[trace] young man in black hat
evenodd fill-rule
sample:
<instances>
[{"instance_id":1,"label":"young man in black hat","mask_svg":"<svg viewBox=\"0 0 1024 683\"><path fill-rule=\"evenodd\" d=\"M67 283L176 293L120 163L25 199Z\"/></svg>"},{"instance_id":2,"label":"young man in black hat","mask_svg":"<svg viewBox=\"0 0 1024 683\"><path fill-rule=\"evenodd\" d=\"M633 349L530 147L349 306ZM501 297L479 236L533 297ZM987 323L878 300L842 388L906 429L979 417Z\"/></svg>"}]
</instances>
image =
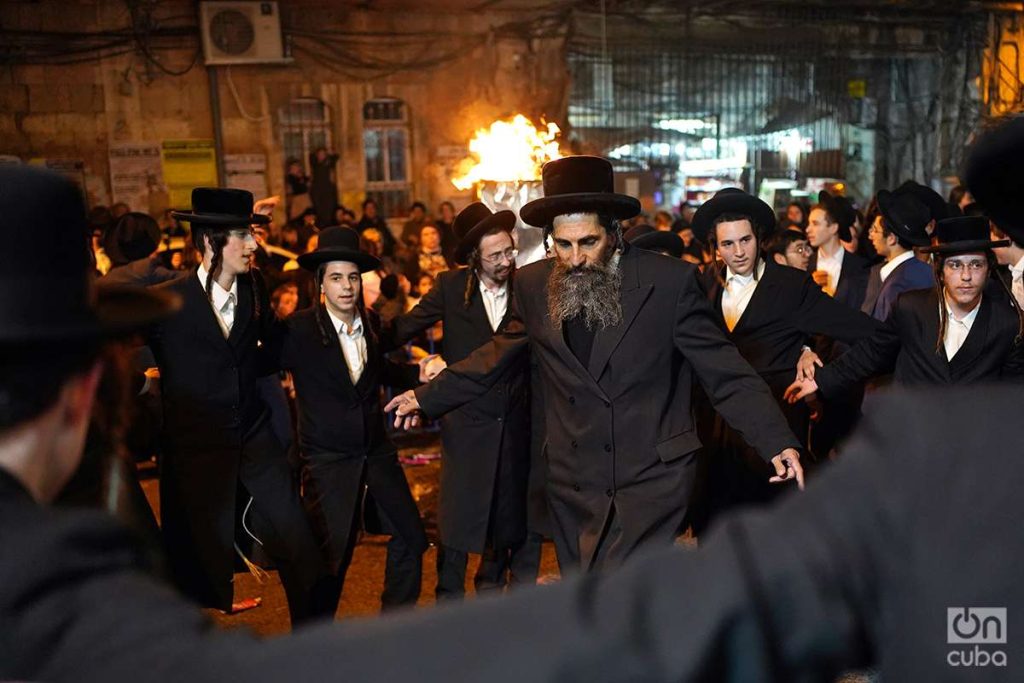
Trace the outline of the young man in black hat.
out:
<instances>
[{"instance_id":1,"label":"young man in black hat","mask_svg":"<svg viewBox=\"0 0 1024 683\"><path fill-rule=\"evenodd\" d=\"M162 530L173 577L187 595L206 606L232 610L234 560L248 537L261 544L276 565L288 599L293 625L312 618L333 615L333 605L322 592L331 583L304 511L283 446L273 432L268 409L259 392L258 379L274 369L271 361L284 333L269 304L268 294L258 271L250 270L251 255L257 246L250 225L266 223L268 217L253 213L253 196L244 190L197 188L192 192L192 212L175 212L175 217L191 223L192 241L204 259L192 275L158 286L183 298L183 311L152 329L148 340L160 368L164 426L160 481Z\"/></svg>"},{"instance_id":2,"label":"young man in black hat","mask_svg":"<svg viewBox=\"0 0 1024 683\"><path fill-rule=\"evenodd\" d=\"M477 591L502 589L507 585L535 583L539 566L541 536L528 531L528 483L530 479L530 421L526 357L484 394L442 418L443 459L438 522L440 534L437 563L438 580L436 592L437 598L462 598L469 552L483 556L474 581ZM453 257L462 268L441 273L434 286L409 313L393 320L393 344L403 344L440 321L444 327L443 361L454 365L503 330L508 321L516 252L511 233L517 221L513 211L492 212L483 204L475 201L460 212L452 225L458 241Z\"/></svg>"},{"instance_id":3,"label":"young man in black hat","mask_svg":"<svg viewBox=\"0 0 1024 683\"><path fill-rule=\"evenodd\" d=\"M525 266L516 276L509 323L491 341L420 389L396 397L386 409L396 408L399 421L422 407L427 416L440 416L484 394L530 350L538 361L544 394L549 500L559 561L564 571L617 565L646 543L671 543L682 526L692 491L699 440L693 425L690 402L694 372L700 378L715 408L744 434L763 459L774 467L773 481L803 480L796 439L765 383L747 364L717 325L693 265L630 247L622 238L618 222L640 213L637 199L614 192L612 164L598 157L576 156L549 162L543 169L544 198L526 204L520 213L526 223L544 227L556 257Z\"/></svg>"},{"instance_id":4,"label":"young man in black hat","mask_svg":"<svg viewBox=\"0 0 1024 683\"><path fill-rule=\"evenodd\" d=\"M417 385L418 367L393 363L385 358L381 342L379 317L363 305L361 273L377 269L380 260L359 248L359 234L347 227L332 227L321 231L317 250L299 256L299 264L313 274L323 301L290 317L281 357L282 368L292 371L297 398L299 443L303 466L303 496L333 574L337 577L337 601L356 544L364 485L379 511L389 534L382 605L385 609L415 604L420 594L423 553L428 545L420 516L397 458L397 450L387 435L379 396L382 383L402 389Z\"/></svg>"},{"instance_id":5,"label":"young man in black hat","mask_svg":"<svg viewBox=\"0 0 1024 683\"><path fill-rule=\"evenodd\" d=\"M723 262L710 267L704 275L708 295L720 326L744 358L764 380L805 449L810 416L806 404L788 405L784 398L785 389L792 383L801 351L812 335L822 335L851 344L869 336L878 325L862 313L851 309L825 294L806 272L780 265L762 257L760 245L775 227L775 215L770 206L754 196L735 189L725 189L703 204L694 216L694 226L707 233ZM768 483L768 468L738 432L723 423L716 425L708 461L709 489L706 505L711 518L739 504L767 502L779 491Z\"/></svg>"},{"instance_id":6,"label":"young man in black hat","mask_svg":"<svg viewBox=\"0 0 1024 683\"><path fill-rule=\"evenodd\" d=\"M931 217L926 206L909 193L897 194L882 190L876 195L880 211L867 233L877 254L886 260L871 269L865 300L861 310L880 321L885 321L897 297L905 291L934 287L934 273L928 265L915 257L914 248L928 246L931 240L926 229Z\"/></svg>"},{"instance_id":7,"label":"young man in black hat","mask_svg":"<svg viewBox=\"0 0 1024 683\"><path fill-rule=\"evenodd\" d=\"M1006 242L991 242L987 218L970 216L945 219L937 224L935 235L939 243L922 249L935 255L935 288L910 291L899 296L885 324L871 337L857 344L835 361L811 372L814 376L796 381L786 392L789 400L795 401L820 391L826 397L857 383L893 372L895 382L902 384L963 384L1004 380L1021 381L1024 370L1024 316L1000 283L991 278L995 265L994 248L1006 246Z\"/></svg>"}]
</instances>

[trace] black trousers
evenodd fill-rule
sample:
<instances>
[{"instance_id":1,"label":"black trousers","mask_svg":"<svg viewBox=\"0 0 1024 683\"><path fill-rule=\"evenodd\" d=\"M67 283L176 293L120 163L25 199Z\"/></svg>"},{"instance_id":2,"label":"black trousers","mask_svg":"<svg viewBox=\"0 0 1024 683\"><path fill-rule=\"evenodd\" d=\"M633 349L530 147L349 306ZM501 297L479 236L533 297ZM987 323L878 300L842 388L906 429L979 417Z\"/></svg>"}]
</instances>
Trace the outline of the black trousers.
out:
<instances>
[{"instance_id":1,"label":"black trousers","mask_svg":"<svg viewBox=\"0 0 1024 683\"><path fill-rule=\"evenodd\" d=\"M275 564L285 591L293 627L316 619L333 617L336 604L331 602L333 580L320 553L311 527L302 505L293 473L287 463L284 449L272 430L268 420L248 434L244 444L239 470L240 490L239 504L244 504L242 520L246 529L258 538L265 552Z\"/></svg>"},{"instance_id":2,"label":"black trousers","mask_svg":"<svg viewBox=\"0 0 1024 683\"><path fill-rule=\"evenodd\" d=\"M419 513L395 453L372 457L346 457L329 453L304 454L304 497L306 506L321 542L321 548L336 578L334 602L338 601L357 540L364 501L375 509L366 513L379 515L383 533L390 535L387 547L384 584L381 600L383 610L417 603L420 592L422 577L422 555L428 544ZM363 491L364 485L368 494L364 500Z\"/></svg>"},{"instance_id":3,"label":"black trousers","mask_svg":"<svg viewBox=\"0 0 1024 683\"><path fill-rule=\"evenodd\" d=\"M523 541L512 547L497 548L487 547L481 557L481 561L474 579L474 585L478 594L501 591L508 588L535 584L538 577L543 536L530 532ZM468 553L439 544L437 552L437 567L438 581L435 594L438 601L463 598L468 558Z\"/></svg>"}]
</instances>

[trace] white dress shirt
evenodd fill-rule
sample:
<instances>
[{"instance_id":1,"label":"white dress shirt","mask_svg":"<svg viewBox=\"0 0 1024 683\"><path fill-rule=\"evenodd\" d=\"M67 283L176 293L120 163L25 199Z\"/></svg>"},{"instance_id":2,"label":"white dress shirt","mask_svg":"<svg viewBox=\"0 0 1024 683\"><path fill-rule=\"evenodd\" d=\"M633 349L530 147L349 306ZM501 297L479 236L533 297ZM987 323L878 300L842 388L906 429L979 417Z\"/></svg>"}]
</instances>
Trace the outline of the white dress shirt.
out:
<instances>
[{"instance_id":1,"label":"white dress shirt","mask_svg":"<svg viewBox=\"0 0 1024 683\"><path fill-rule=\"evenodd\" d=\"M901 254L883 265L880 269L880 277L883 284L885 281L899 265L915 257L914 251L910 250Z\"/></svg>"},{"instance_id":2,"label":"white dress shirt","mask_svg":"<svg viewBox=\"0 0 1024 683\"><path fill-rule=\"evenodd\" d=\"M238 298L238 290L237 277L231 284L230 290L225 290L215 279L212 285L212 300L211 304L225 338L229 336L234 320ZM208 272L201 263L196 273L200 283L205 292Z\"/></svg>"},{"instance_id":3,"label":"white dress shirt","mask_svg":"<svg viewBox=\"0 0 1024 683\"><path fill-rule=\"evenodd\" d=\"M764 261L759 261L756 271L757 276L756 280L753 272L744 276L736 274L730 268L726 268L726 280L722 298L722 311L728 330L732 331L743 314L751 299L759 281L763 276L765 266Z\"/></svg>"},{"instance_id":4,"label":"white dress shirt","mask_svg":"<svg viewBox=\"0 0 1024 683\"><path fill-rule=\"evenodd\" d=\"M1011 291L1020 306L1024 308L1024 256L1016 264L1010 267L1010 271L1012 279Z\"/></svg>"},{"instance_id":5,"label":"white dress shirt","mask_svg":"<svg viewBox=\"0 0 1024 683\"><path fill-rule=\"evenodd\" d=\"M481 278L479 283L479 287L485 309L492 331L496 331L505 315L508 303L508 282L495 289L491 289L487 287Z\"/></svg>"},{"instance_id":6,"label":"white dress shirt","mask_svg":"<svg viewBox=\"0 0 1024 683\"><path fill-rule=\"evenodd\" d=\"M333 314L328 307L327 312L338 335L345 362L353 385L357 383L365 367L367 356L367 350L362 319L356 316L351 327L346 326L344 322Z\"/></svg>"},{"instance_id":7,"label":"white dress shirt","mask_svg":"<svg viewBox=\"0 0 1024 683\"><path fill-rule=\"evenodd\" d=\"M951 307L945 302L947 318L946 332L944 338L944 344L947 360L952 360L964 343L972 327L980 309L981 304L980 299L978 305L969 313L959 320L955 319Z\"/></svg>"},{"instance_id":8,"label":"white dress shirt","mask_svg":"<svg viewBox=\"0 0 1024 683\"><path fill-rule=\"evenodd\" d=\"M828 284L824 289L829 296L834 296L838 286L845 250L841 243L839 244L835 254L829 255L820 247L817 251L817 262L816 266L818 270L822 270L828 272Z\"/></svg>"}]
</instances>

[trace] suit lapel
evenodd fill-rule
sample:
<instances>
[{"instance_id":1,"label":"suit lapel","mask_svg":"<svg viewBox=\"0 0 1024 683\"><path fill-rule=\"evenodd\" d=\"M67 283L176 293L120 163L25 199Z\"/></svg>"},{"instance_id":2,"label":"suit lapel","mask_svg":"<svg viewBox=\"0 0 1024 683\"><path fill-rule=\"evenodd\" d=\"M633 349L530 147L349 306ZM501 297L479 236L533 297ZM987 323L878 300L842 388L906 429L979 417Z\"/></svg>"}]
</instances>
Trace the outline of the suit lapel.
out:
<instances>
[{"instance_id":1,"label":"suit lapel","mask_svg":"<svg viewBox=\"0 0 1024 683\"><path fill-rule=\"evenodd\" d=\"M949 371L952 379L957 380L975 364L979 357L989 346L989 340L992 316L993 303L990 297L983 296L977 316L963 344L959 350L949 362Z\"/></svg>"},{"instance_id":2,"label":"suit lapel","mask_svg":"<svg viewBox=\"0 0 1024 683\"><path fill-rule=\"evenodd\" d=\"M228 338L229 343L234 349L243 337L248 326L254 322L254 307L251 283L247 280L240 277L237 283L237 290L238 296L233 323Z\"/></svg>"},{"instance_id":3,"label":"suit lapel","mask_svg":"<svg viewBox=\"0 0 1024 683\"><path fill-rule=\"evenodd\" d=\"M327 369L337 382L355 392L355 387L352 382L350 374L337 331L333 329L333 322L324 310L324 314L329 330L330 344L324 350L327 355ZM366 371L364 366L364 376ZM368 354L369 359L369 346Z\"/></svg>"},{"instance_id":4,"label":"suit lapel","mask_svg":"<svg viewBox=\"0 0 1024 683\"><path fill-rule=\"evenodd\" d=\"M599 379L612 354L632 324L636 316L653 289L651 284L641 285L639 279L637 257L628 251L622 255L622 266L623 270L621 300L622 308L622 317L619 325L598 330L594 342L588 368L589 373L595 380Z\"/></svg>"},{"instance_id":5,"label":"suit lapel","mask_svg":"<svg viewBox=\"0 0 1024 683\"><path fill-rule=\"evenodd\" d=\"M733 328L732 332L741 331L741 328L751 324L751 319L756 320L758 313L764 304L761 302L771 302L771 293L776 287L776 279L773 275L773 268L766 263L764 271L760 280L757 284L749 302ZM721 306L719 300L719 312L721 312Z\"/></svg>"},{"instance_id":6,"label":"suit lapel","mask_svg":"<svg viewBox=\"0 0 1024 683\"><path fill-rule=\"evenodd\" d=\"M195 321L196 331L212 340L218 340L226 346L233 353L233 348L223 334L218 315L214 310L204 287L194 272L186 285L188 292L188 296L194 299L197 312Z\"/></svg>"},{"instance_id":7,"label":"suit lapel","mask_svg":"<svg viewBox=\"0 0 1024 683\"><path fill-rule=\"evenodd\" d=\"M932 359L938 371L948 382L950 378L949 364L944 345L939 337L939 304L937 296L933 293L922 301L926 310L918 311L921 321L921 341L922 351L928 358ZM936 353L936 343L939 347Z\"/></svg>"}]
</instances>

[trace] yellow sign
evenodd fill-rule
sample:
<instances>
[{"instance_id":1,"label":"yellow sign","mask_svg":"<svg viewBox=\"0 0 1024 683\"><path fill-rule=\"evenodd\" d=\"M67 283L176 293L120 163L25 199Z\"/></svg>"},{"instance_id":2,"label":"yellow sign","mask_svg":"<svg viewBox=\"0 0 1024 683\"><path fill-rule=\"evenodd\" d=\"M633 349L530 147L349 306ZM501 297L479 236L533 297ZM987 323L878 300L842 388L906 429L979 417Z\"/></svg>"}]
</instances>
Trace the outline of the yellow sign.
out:
<instances>
[{"instance_id":1,"label":"yellow sign","mask_svg":"<svg viewBox=\"0 0 1024 683\"><path fill-rule=\"evenodd\" d=\"M850 97L860 99L866 97L866 80L850 80L848 83L848 93Z\"/></svg>"},{"instance_id":2,"label":"yellow sign","mask_svg":"<svg viewBox=\"0 0 1024 683\"><path fill-rule=\"evenodd\" d=\"M164 181L168 189L170 206L176 208L191 208L191 190L196 187L218 187L216 155L213 140L203 139L191 139L189 140L164 140L161 145L161 157Z\"/></svg>"}]
</instances>

